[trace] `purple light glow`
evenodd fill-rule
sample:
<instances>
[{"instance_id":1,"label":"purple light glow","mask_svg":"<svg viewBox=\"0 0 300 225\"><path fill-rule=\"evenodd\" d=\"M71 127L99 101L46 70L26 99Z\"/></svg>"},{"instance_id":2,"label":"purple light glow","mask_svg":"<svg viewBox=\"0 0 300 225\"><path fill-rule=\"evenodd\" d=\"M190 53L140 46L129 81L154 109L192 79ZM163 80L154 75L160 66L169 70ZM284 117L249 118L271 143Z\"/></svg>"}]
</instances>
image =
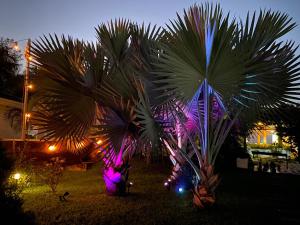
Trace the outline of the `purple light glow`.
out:
<instances>
[{"instance_id":1,"label":"purple light glow","mask_svg":"<svg viewBox=\"0 0 300 225\"><path fill-rule=\"evenodd\" d=\"M116 193L118 189L117 184L121 182L122 180L122 176L120 172L115 171L113 167L109 167L103 171L103 177L106 187L107 192L110 193Z\"/></svg>"}]
</instances>

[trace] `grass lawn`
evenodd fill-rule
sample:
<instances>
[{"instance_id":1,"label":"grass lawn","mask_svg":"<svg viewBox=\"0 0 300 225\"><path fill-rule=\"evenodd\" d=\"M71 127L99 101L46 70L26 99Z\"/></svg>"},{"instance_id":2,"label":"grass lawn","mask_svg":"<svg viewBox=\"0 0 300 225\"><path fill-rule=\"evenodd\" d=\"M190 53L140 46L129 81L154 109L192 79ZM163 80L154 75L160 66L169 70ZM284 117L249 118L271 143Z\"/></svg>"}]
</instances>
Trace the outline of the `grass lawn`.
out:
<instances>
[{"instance_id":1,"label":"grass lawn","mask_svg":"<svg viewBox=\"0 0 300 225\"><path fill-rule=\"evenodd\" d=\"M24 191L24 209L34 211L38 224L101 224L105 225L114 224L127 224L131 225L138 224L144 225L167 224L177 224L184 225L193 224L197 225L206 224L212 225L217 224L226 224L230 225L239 224L247 225L262 224L280 224L284 225L295 224L300 224L300 203L299 199L300 183L300 176L261 174L250 174L239 172L224 174L217 193L217 203L213 208L205 210L197 210L192 203L192 193L177 194L164 188L163 183L169 172L168 168L157 165L147 165L143 162L133 161L129 179L134 182L130 195L125 197L113 197L105 195L105 188L101 176L100 166L96 165L86 172L76 172L66 171L55 195L50 192L50 188L46 186L38 186L29 188ZM58 196L66 191L70 193L67 202L60 202Z\"/></svg>"}]
</instances>

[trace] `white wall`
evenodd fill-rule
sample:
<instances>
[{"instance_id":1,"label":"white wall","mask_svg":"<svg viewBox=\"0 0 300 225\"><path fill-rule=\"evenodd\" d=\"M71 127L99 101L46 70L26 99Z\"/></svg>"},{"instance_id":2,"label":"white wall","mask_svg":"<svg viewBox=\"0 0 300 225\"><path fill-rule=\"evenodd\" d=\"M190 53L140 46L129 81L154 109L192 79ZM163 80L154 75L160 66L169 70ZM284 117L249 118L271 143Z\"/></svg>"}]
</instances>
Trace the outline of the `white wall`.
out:
<instances>
[{"instance_id":1,"label":"white wall","mask_svg":"<svg viewBox=\"0 0 300 225\"><path fill-rule=\"evenodd\" d=\"M22 109L22 103L6 99L2 98L0 98L0 140L3 139L17 139L21 138L21 124L19 124L18 129L15 129L11 127L10 121L7 117L7 112L11 109L15 108ZM21 123L22 120L20 120L20 123Z\"/></svg>"}]
</instances>

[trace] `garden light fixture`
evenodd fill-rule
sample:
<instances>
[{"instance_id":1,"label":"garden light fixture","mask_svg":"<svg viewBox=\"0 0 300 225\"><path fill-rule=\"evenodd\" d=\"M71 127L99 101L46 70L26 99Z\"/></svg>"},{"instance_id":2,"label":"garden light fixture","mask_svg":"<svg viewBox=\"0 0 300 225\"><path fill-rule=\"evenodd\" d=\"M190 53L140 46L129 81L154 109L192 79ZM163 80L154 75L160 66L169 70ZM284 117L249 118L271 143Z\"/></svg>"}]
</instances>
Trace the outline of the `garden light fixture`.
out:
<instances>
[{"instance_id":1,"label":"garden light fixture","mask_svg":"<svg viewBox=\"0 0 300 225\"><path fill-rule=\"evenodd\" d=\"M53 152L54 151L56 150L56 146L54 145L50 145L48 148L48 150Z\"/></svg>"},{"instance_id":2,"label":"garden light fixture","mask_svg":"<svg viewBox=\"0 0 300 225\"><path fill-rule=\"evenodd\" d=\"M13 177L15 180L19 180L21 176L21 174L19 173L15 173L13 176Z\"/></svg>"}]
</instances>

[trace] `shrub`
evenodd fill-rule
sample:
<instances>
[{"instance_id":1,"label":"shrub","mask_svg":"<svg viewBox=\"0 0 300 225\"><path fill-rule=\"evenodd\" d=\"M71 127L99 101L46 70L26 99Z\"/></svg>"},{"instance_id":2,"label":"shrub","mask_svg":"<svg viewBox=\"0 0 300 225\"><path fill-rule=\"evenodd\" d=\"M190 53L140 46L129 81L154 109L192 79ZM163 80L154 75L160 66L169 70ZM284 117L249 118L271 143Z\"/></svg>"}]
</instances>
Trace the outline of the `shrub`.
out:
<instances>
[{"instance_id":1,"label":"shrub","mask_svg":"<svg viewBox=\"0 0 300 225\"><path fill-rule=\"evenodd\" d=\"M14 160L13 172L9 178L8 180L10 184L10 185L15 186L16 192L19 194L23 193L22 192L25 188L30 186L33 176L32 178L33 172L32 161L33 159L28 158L25 154L26 144L23 145L25 146L18 146L16 153L16 156ZM17 180L15 177L16 174L20 174L20 176Z\"/></svg>"},{"instance_id":2,"label":"shrub","mask_svg":"<svg viewBox=\"0 0 300 225\"><path fill-rule=\"evenodd\" d=\"M42 181L50 187L53 193L57 192L56 191L57 186L59 183L63 174L63 170L64 170L63 166L64 160L59 158L60 157L55 157L51 158L50 162L45 163L45 165L41 170L40 174L39 175Z\"/></svg>"},{"instance_id":3,"label":"shrub","mask_svg":"<svg viewBox=\"0 0 300 225\"><path fill-rule=\"evenodd\" d=\"M5 149L0 145L0 203L1 221L11 225L16 224L20 225L24 224L34 224L34 215L30 212L24 212L22 208L23 202L18 193L16 186L9 183L8 181L11 173L13 169L14 161L6 156Z\"/></svg>"}]
</instances>

